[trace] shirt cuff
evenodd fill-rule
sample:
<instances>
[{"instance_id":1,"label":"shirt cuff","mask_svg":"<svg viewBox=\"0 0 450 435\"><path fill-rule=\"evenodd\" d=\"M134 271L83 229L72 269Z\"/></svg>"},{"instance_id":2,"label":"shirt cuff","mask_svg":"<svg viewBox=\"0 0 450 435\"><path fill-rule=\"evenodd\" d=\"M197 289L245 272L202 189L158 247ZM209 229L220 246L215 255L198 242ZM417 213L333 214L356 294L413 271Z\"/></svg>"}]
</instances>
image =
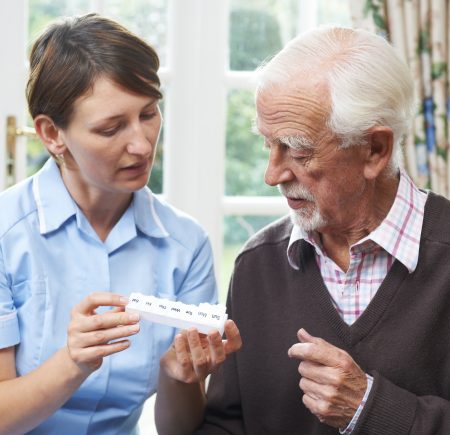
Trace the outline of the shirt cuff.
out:
<instances>
[{"instance_id":1,"label":"shirt cuff","mask_svg":"<svg viewBox=\"0 0 450 435\"><path fill-rule=\"evenodd\" d=\"M20 336L19 329L18 320L16 312L13 312L0 316L0 348L5 348L13 346L20 342Z\"/></svg>"},{"instance_id":2,"label":"shirt cuff","mask_svg":"<svg viewBox=\"0 0 450 435\"><path fill-rule=\"evenodd\" d=\"M373 377L367 374L366 373L367 382L367 386L366 391L362 400L352 419L348 425L345 429L339 429L339 433L343 435L347 435L351 434L355 427L358 419L364 407L371 390L373 383Z\"/></svg>"}]
</instances>

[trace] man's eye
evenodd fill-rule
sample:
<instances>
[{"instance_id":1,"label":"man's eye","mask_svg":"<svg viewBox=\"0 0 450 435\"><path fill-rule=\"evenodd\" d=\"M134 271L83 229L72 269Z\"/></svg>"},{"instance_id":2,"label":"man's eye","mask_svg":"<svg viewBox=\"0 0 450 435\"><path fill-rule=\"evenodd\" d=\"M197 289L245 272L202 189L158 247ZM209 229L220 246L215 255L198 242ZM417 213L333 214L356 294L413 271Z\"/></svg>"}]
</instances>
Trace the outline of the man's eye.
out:
<instances>
[{"instance_id":1,"label":"man's eye","mask_svg":"<svg viewBox=\"0 0 450 435\"><path fill-rule=\"evenodd\" d=\"M309 160L312 157L309 155L291 155L291 156L294 160L299 162L303 162L303 163Z\"/></svg>"}]
</instances>

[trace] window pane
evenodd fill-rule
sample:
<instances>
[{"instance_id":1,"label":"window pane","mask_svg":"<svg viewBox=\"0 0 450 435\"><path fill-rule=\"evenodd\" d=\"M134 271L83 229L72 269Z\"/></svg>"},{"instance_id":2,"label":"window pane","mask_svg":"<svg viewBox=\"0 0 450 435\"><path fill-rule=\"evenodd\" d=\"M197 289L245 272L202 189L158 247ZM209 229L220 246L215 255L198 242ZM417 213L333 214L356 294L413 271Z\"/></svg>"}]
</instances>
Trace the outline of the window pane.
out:
<instances>
[{"instance_id":1,"label":"window pane","mask_svg":"<svg viewBox=\"0 0 450 435\"><path fill-rule=\"evenodd\" d=\"M50 22L58 18L66 16L71 16L84 14L88 12L90 1L88 0L68 0L64 1L44 0L29 0L29 46L34 40Z\"/></svg>"},{"instance_id":2,"label":"window pane","mask_svg":"<svg viewBox=\"0 0 450 435\"><path fill-rule=\"evenodd\" d=\"M230 14L229 50L230 54L229 64L231 70L253 70L276 53L291 39L305 29L300 28L302 11L306 13L305 7L315 12L314 24L308 25L331 23L346 26L351 25L349 1L341 0L308 0L308 4L305 0L245 0L232 0Z\"/></svg>"},{"instance_id":3,"label":"window pane","mask_svg":"<svg viewBox=\"0 0 450 435\"><path fill-rule=\"evenodd\" d=\"M163 189L163 167L164 145L164 120L165 103L164 94L166 94L166 88L162 86L161 91L163 94L163 98L159 104L160 109L163 119L162 127L158 143L154 162L152 170L148 184L153 193L158 194L162 193Z\"/></svg>"},{"instance_id":4,"label":"window pane","mask_svg":"<svg viewBox=\"0 0 450 435\"><path fill-rule=\"evenodd\" d=\"M252 121L255 116L254 94L250 91L232 90L228 96L227 132L226 141L226 176L225 191L226 195L246 195L250 196L271 195L278 195L277 189L269 186L264 183L264 174L267 163L268 155L268 151L263 148L263 140L254 134L251 130Z\"/></svg>"},{"instance_id":5,"label":"window pane","mask_svg":"<svg viewBox=\"0 0 450 435\"><path fill-rule=\"evenodd\" d=\"M99 11L91 8L92 2L89 0L63 0L59 1L49 0L29 0L29 43L31 44L40 32L52 21L60 17L80 15L92 12L99 12L106 16L116 20L133 32L144 39L155 48L160 58L161 66L166 64L167 14L167 8L168 0L129 0L125 1L113 0L108 0L108 2L99 2L99 4L104 4L104 11Z\"/></svg>"},{"instance_id":6,"label":"window pane","mask_svg":"<svg viewBox=\"0 0 450 435\"><path fill-rule=\"evenodd\" d=\"M243 215L241 216L225 216L224 221L223 250L222 254L221 275L221 280L219 285L220 297L220 302L225 303L229 282L233 269L235 260L242 247L247 240L259 230L280 217L281 216L265 216Z\"/></svg>"},{"instance_id":7,"label":"window pane","mask_svg":"<svg viewBox=\"0 0 450 435\"><path fill-rule=\"evenodd\" d=\"M49 157L50 156L40 139L36 137L36 138L26 138L27 162L27 176L31 176L41 168ZM33 124L31 117L28 114L28 125L32 126Z\"/></svg>"},{"instance_id":8,"label":"window pane","mask_svg":"<svg viewBox=\"0 0 450 435\"><path fill-rule=\"evenodd\" d=\"M317 20L318 24L324 24L328 23L343 26L351 26L351 21L350 8L349 1L335 0L318 0L318 13Z\"/></svg>"},{"instance_id":9,"label":"window pane","mask_svg":"<svg viewBox=\"0 0 450 435\"><path fill-rule=\"evenodd\" d=\"M166 65L166 59L167 21L167 10L168 0L108 0L104 5L104 14L116 20L126 27L131 31L147 41L151 45L155 48L160 58L161 65Z\"/></svg>"},{"instance_id":10,"label":"window pane","mask_svg":"<svg viewBox=\"0 0 450 435\"><path fill-rule=\"evenodd\" d=\"M230 56L229 62L231 70L251 70L260 65L262 61L274 55L284 44L288 40L297 33L298 0L248 0L244 3L240 0L232 0L230 14L230 30L229 34Z\"/></svg>"}]
</instances>

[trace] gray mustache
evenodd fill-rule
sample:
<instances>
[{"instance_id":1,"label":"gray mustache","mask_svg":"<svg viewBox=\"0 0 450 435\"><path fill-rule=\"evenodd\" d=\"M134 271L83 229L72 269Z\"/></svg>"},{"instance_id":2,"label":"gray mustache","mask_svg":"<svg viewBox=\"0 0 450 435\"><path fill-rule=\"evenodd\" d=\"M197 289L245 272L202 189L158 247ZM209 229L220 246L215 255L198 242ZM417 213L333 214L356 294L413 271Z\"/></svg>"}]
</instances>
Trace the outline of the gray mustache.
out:
<instances>
[{"instance_id":1,"label":"gray mustache","mask_svg":"<svg viewBox=\"0 0 450 435\"><path fill-rule=\"evenodd\" d=\"M314 201L315 199L312 193L305 187L298 184L291 183L287 184L278 184L278 188L281 194L289 198L302 199L310 201Z\"/></svg>"}]
</instances>

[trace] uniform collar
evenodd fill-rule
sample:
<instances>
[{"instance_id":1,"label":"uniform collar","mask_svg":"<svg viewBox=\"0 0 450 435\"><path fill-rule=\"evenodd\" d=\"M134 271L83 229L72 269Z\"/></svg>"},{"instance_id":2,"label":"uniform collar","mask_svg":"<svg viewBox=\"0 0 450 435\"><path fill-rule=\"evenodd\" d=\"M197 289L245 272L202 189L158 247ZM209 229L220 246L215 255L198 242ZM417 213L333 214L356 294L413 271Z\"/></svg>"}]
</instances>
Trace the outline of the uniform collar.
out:
<instances>
[{"instance_id":1,"label":"uniform collar","mask_svg":"<svg viewBox=\"0 0 450 435\"><path fill-rule=\"evenodd\" d=\"M148 187L145 187L134 193L134 198L133 202L134 208L134 217L137 228L149 237L155 237L159 238L168 237L169 233L163 224L157 210L159 204L158 200Z\"/></svg>"},{"instance_id":2,"label":"uniform collar","mask_svg":"<svg viewBox=\"0 0 450 435\"><path fill-rule=\"evenodd\" d=\"M83 230L85 224L81 215L81 212L65 186L58 166L52 157L47 161L39 172L34 175L33 180L33 194L37 207L40 233L44 235L52 232L58 229L69 219L75 215L79 227ZM166 237L170 235L164 226L156 210L155 203L157 200L151 191L145 187L134 193L133 201L129 208L124 214L118 224L120 227L122 219L132 225L134 219L134 226L149 237ZM129 229L131 225L127 225Z\"/></svg>"},{"instance_id":3,"label":"uniform collar","mask_svg":"<svg viewBox=\"0 0 450 435\"><path fill-rule=\"evenodd\" d=\"M76 215L77 207L65 186L62 179L59 168L53 158L49 158L40 171L33 176L33 195L37 206L39 222L39 227L40 233L44 235L56 230L72 216Z\"/></svg>"}]
</instances>

